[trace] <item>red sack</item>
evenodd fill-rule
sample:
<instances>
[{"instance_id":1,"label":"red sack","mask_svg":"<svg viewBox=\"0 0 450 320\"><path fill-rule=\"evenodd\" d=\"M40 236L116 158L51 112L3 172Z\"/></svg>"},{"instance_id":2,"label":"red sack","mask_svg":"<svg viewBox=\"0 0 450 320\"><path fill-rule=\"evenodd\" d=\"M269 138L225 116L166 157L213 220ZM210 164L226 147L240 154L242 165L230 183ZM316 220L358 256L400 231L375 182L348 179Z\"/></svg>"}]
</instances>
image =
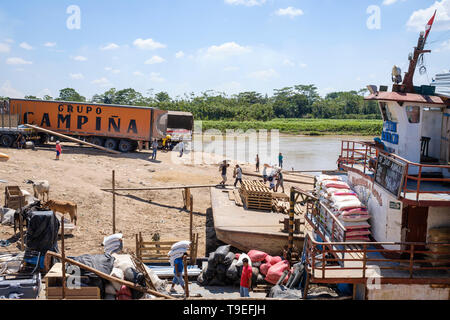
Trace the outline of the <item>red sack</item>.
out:
<instances>
[{"instance_id":1,"label":"red sack","mask_svg":"<svg viewBox=\"0 0 450 320\"><path fill-rule=\"evenodd\" d=\"M262 273L265 277L267 274L269 269L272 265L269 263L267 262L261 265L259 271L260 269L261 275Z\"/></svg>"},{"instance_id":2,"label":"red sack","mask_svg":"<svg viewBox=\"0 0 450 320\"><path fill-rule=\"evenodd\" d=\"M289 262L286 260L282 261L281 261L276 264L271 266L268 271L267 276L266 274L265 281L266 281L272 284L276 284L282 275L284 271L289 269ZM282 282L284 282L288 279L284 279L284 281Z\"/></svg>"},{"instance_id":3,"label":"red sack","mask_svg":"<svg viewBox=\"0 0 450 320\"><path fill-rule=\"evenodd\" d=\"M280 262L281 260L282 262L282 258L279 256L275 256L274 258L273 256L269 262L272 265L274 265Z\"/></svg>"},{"instance_id":4,"label":"red sack","mask_svg":"<svg viewBox=\"0 0 450 320\"><path fill-rule=\"evenodd\" d=\"M132 300L132 295L131 291L127 286L123 285L122 285L121 289L117 292L116 299L119 300Z\"/></svg>"},{"instance_id":5,"label":"red sack","mask_svg":"<svg viewBox=\"0 0 450 320\"><path fill-rule=\"evenodd\" d=\"M241 254L240 253L236 253L235 255L235 259L239 260L239 258Z\"/></svg>"},{"instance_id":6,"label":"red sack","mask_svg":"<svg viewBox=\"0 0 450 320\"><path fill-rule=\"evenodd\" d=\"M267 255L267 253L261 251L255 250L250 250L247 255L249 256L252 262L259 262L264 261Z\"/></svg>"},{"instance_id":7,"label":"red sack","mask_svg":"<svg viewBox=\"0 0 450 320\"><path fill-rule=\"evenodd\" d=\"M272 258L272 256L271 256L268 254L267 254L264 260L266 263L270 264L270 262Z\"/></svg>"}]
</instances>

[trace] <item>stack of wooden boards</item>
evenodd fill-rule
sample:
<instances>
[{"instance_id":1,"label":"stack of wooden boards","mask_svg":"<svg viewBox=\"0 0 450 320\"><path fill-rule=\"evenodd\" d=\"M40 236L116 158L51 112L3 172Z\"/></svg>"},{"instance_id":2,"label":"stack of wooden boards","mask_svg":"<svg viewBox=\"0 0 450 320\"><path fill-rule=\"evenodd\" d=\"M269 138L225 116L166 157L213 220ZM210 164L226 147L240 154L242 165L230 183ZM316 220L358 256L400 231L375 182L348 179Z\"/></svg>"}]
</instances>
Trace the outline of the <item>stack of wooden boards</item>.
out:
<instances>
[{"instance_id":1,"label":"stack of wooden boards","mask_svg":"<svg viewBox=\"0 0 450 320\"><path fill-rule=\"evenodd\" d=\"M243 180L240 188L239 192L242 198L244 205L247 209L254 209L268 211L272 211L272 195L269 188L263 183L259 181Z\"/></svg>"}]
</instances>

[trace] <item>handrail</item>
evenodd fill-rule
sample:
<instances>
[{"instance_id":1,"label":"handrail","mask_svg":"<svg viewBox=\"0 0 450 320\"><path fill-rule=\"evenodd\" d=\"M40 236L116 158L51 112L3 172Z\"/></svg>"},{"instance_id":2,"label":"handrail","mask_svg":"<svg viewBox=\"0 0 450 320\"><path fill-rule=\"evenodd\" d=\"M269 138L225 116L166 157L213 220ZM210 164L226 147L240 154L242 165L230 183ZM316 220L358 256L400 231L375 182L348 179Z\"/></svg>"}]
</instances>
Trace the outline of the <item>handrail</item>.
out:
<instances>
[{"instance_id":1,"label":"handrail","mask_svg":"<svg viewBox=\"0 0 450 320\"><path fill-rule=\"evenodd\" d=\"M346 165L350 165L354 170L358 170L365 174L369 171L370 172L375 173L375 168L368 165L371 160L377 162L377 155L381 153L393 159L399 160L405 163L406 168L404 182L402 188L403 195L408 192L416 193L416 201L419 201L420 194L429 193L427 194L440 193L450 194L450 191L446 190L433 191L420 189L421 182L429 181L438 182L450 182L450 178L436 178L422 177L423 168L435 168L450 169L450 165L440 165L415 163L393 153L389 153L374 146L368 142L344 140L341 143L341 153L338 160L338 166ZM419 176L414 176L408 173L411 168L415 168L418 167ZM408 182L410 180L416 181L416 185L414 189L408 189ZM354 168L354 164L359 163L363 166L362 170ZM374 177L370 177L371 180L374 181Z\"/></svg>"}]
</instances>

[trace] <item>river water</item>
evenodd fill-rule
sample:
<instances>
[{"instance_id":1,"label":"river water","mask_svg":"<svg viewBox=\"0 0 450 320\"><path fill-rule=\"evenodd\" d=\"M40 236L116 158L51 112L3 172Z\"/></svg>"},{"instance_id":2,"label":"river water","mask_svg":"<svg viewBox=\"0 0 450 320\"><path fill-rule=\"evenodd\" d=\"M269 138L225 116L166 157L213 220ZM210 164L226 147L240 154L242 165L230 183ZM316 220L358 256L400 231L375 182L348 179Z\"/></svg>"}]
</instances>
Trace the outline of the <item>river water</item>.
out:
<instances>
[{"instance_id":1,"label":"river water","mask_svg":"<svg viewBox=\"0 0 450 320\"><path fill-rule=\"evenodd\" d=\"M281 134L263 139L252 137L245 139L213 137L204 135L202 140L199 136L194 136L194 150L204 149L202 151L224 156L224 159L235 160L241 163L254 163L256 154L259 153L261 166L266 163L273 165L278 165L278 152L283 153L283 169L288 170L333 170L337 169L337 160L341 150L341 140L368 141L372 141L374 137L368 136L345 136L341 135L337 136L330 135L322 136L311 136L289 135Z\"/></svg>"}]
</instances>

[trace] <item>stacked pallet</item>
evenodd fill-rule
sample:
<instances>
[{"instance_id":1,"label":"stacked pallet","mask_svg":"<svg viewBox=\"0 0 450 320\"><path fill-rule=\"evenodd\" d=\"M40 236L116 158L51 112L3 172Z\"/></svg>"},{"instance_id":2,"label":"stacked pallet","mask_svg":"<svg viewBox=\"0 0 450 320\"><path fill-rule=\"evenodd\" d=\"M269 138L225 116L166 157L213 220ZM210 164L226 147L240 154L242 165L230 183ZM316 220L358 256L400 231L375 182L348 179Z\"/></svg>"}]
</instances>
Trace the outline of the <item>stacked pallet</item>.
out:
<instances>
[{"instance_id":1,"label":"stacked pallet","mask_svg":"<svg viewBox=\"0 0 450 320\"><path fill-rule=\"evenodd\" d=\"M247 209L255 209L259 210L272 211L272 194L269 188L263 183L259 181L243 180L239 192L242 198L244 204Z\"/></svg>"}]
</instances>

